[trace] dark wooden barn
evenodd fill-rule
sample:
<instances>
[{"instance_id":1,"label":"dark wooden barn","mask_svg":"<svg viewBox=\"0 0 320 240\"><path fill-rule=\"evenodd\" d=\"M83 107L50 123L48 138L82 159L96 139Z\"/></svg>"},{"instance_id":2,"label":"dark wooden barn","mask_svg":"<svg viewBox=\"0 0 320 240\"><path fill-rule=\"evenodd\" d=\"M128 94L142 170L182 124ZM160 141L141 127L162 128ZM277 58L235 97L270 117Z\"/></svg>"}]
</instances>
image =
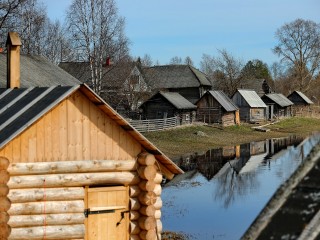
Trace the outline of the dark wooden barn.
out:
<instances>
[{"instance_id":1,"label":"dark wooden barn","mask_svg":"<svg viewBox=\"0 0 320 240\"><path fill-rule=\"evenodd\" d=\"M241 123L240 122L239 115L239 109L226 94L222 91L208 91L196 102L197 108L197 120L205 122L209 124L217 123L223 126L229 126Z\"/></svg>"},{"instance_id":2,"label":"dark wooden barn","mask_svg":"<svg viewBox=\"0 0 320 240\"><path fill-rule=\"evenodd\" d=\"M267 116L267 118L271 120L275 118L279 119L287 117L291 117L292 113L292 110L293 102L292 102L282 94L276 93L271 93L269 94L265 94L265 95L261 97L264 102L268 107Z\"/></svg>"},{"instance_id":3,"label":"dark wooden barn","mask_svg":"<svg viewBox=\"0 0 320 240\"><path fill-rule=\"evenodd\" d=\"M240 89L233 95L232 99L235 104L239 107L240 111L240 119L241 121L250 122L257 122L266 120L267 106L258 95L255 91L251 90L246 90Z\"/></svg>"},{"instance_id":4,"label":"dark wooden barn","mask_svg":"<svg viewBox=\"0 0 320 240\"><path fill-rule=\"evenodd\" d=\"M293 116L310 116L312 113L312 107L314 103L303 93L299 91L294 91L287 97L290 101L294 103L292 112L293 114Z\"/></svg>"},{"instance_id":5,"label":"dark wooden barn","mask_svg":"<svg viewBox=\"0 0 320 240\"><path fill-rule=\"evenodd\" d=\"M177 116L181 117L180 118L181 124L190 123L196 112L197 106L193 104L186 99L178 93L174 92L164 92L160 91L141 105L140 108L142 111L145 119L158 119L169 118Z\"/></svg>"}]
</instances>

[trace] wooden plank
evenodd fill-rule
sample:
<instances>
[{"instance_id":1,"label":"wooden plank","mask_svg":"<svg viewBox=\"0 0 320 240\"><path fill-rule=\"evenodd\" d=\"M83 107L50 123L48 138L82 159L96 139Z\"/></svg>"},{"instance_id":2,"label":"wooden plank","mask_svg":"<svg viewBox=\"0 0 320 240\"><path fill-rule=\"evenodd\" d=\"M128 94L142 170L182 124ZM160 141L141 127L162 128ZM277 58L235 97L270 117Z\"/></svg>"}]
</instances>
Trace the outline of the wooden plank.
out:
<instances>
[{"instance_id":1,"label":"wooden plank","mask_svg":"<svg viewBox=\"0 0 320 240\"><path fill-rule=\"evenodd\" d=\"M106 150L106 144L105 127L105 122L104 113L99 109L97 109L97 147L97 159L104 159Z\"/></svg>"},{"instance_id":2,"label":"wooden plank","mask_svg":"<svg viewBox=\"0 0 320 240\"><path fill-rule=\"evenodd\" d=\"M60 159L63 160L67 160L68 158L68 148L67 139L68 141L67 134L67 130L68 126L67 121L67 101L65 100L63 101L62 101L56 110L57 111L59 111L59 141Z\"/></svg>"},{"instance_id":3,"label":"wooden plank","mask_svg":"<svg viewBox=\"0 0 320 240\"><path fill-rule=\"evenodd\" d=\"M97 136L98 138L97 125L97 107L92 103L90 103L90 131L91 149L91 159L97 159L98 155L98 141Z\"/></svg>"},{"instance_id":4,"label":"wooden plank","mask_svg":"<svg viewBox=\"0 0 320 240\"><path fill-rule=\"evenodd\" d=\"M83 136L82 140L83 144L82 148L83 154L83 158L86 159L90 159L91 155L90 154L90 148L91 150L90 143L91 143L90 138L90 118L89 120L90 112L90 103L87 98L86 99L83 95L82 107L83 117L82 122L83 120L82 128Z\"/></svg>"},{"instance_id":5,"label":"wooden plank","mask_svg":"<svg viewBox=\"0 0 320 240\"><path fill-rule=\"evenodd\" d=\"M44 122L43 120L38 120L35 126L36 128L37 147L37 161L41 162L44 161L45 161L45 140L44 142L45 134L45 127Z\"/></svg>"},{"instance_id":6,"label":"wooden plank","mask_svg":"<svg viewBox=\"0 0 320 240\"><path fill-rule=\"evenodd\" d=\"M74 95L72 99L74 106L74 129L75 137L74 141L75 147L75 160L79 160L83 159L82 138L83 138L82 125L82 121L83 121L82 117L83 113L82 112L82 108L83 102L81 96L79 92L76 92L72 95Z\"/></svg>"},{"instance_id":7,"label":"wooden plank","mask_svg":"<svg viewBox=\"0 0 320 240\"><path fill-rule=\"evenodd\" d=\"M59 138L60 140L59 133L59 123L60 117L59 106L54 110L56 111L51 111L51 119L52 125L51 130L52 130L51 134L52 148L52 158L57 160L61 160L60 157L60 149ZM41 141L40 138L39 140Z\"/></svg>"},{"instance_id":8,"label":"wooden plank","mask_svg":"<svg viewBox=\"0 0 320 240\"><path fill-rule=\"evenodd\" d=\"M51 111L44 116L43 121L44 119L45 129L45 151L46 161L52 161L52 140L51 136L52 128L51 123L52 125L51 118Z\"/></svg>"},{"instance_id":9,"label":"wooden plank","mask_svg":"<svg viewBox=\"0 0 320 240\"><path fill-rule=\"evenodd\" d=\"M119 149L120 135L120 130L118 125L114 122L112 122L112 147L113 159L119 159L120 147Z\"/></svg>"},{"instance_id":10,"label":"wooden plank","mask_svg":"<svg viewBox=\"0 0 320 240\"><path fill-rule=\"evenodd\" d=\"M112 133L113 129L112 124L112 120L107 116L105 116L105 128L106 138L106 142L105 151L106 149L105 155L106 159L112 159L113 155L112 154Z\"/></svg>"},{"instance_id":11,"label":"wooden plank","mask_svg":"<svg viewBox=\"0 0 320 240\"><path fill-rule=\"evenodd\" d=\"M75 123L76 119L75 114L75 108L74 103L72 99L75 96L70 96L67 100L67 109L68 129L67 133L68 151L68 159L71 160L76 160L76 135L77 137L76 133L77 129L75 127Z\"/></svg>"},{"instance_id":12,"label":"wooden plank","mask_svg":"<svg viewBox=\"0 0 320 240\"><path fill-rule=\"evenodd\" d=\"M13 141L12 139L13 151L12 162L19 162L21 157L21 139L19 135L18 137L16 137Z\"/></svg>"}]
</instances>

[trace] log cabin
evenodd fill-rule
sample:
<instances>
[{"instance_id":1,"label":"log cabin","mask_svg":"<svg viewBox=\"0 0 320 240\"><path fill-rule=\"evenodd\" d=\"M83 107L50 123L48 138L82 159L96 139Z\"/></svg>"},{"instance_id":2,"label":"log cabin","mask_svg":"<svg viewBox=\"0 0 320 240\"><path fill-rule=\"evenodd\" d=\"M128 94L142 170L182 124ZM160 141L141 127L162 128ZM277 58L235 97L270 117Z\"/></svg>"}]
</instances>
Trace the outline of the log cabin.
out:
<instances>
[{"instance_id":1,"label":"log cabin","mask_svg":"<svg viewBox=\"0 0 320 240\"><path fill-rule=\"evenodd\" d=\"M20 49L21 43L16 33L9 33L7 42L8 48L8 87L0 91L0 239L115 239L161 239L162 226L161 221L161 184L163 176L170 179L183 171L164 154L134 128L85 84L78 84L70 86L57 86L20 88Z\"/></svg>"},{"instance_id":2,"label":"log cabin","mask_svg":"<svg viewBox=\"0 0 320 240\"><path fill-rule=\"evenodd\" d=\"M278 93L268 93L270 94L266 94L263 96L261 98L268 107L267 116L269 120L286 118L287 117L291 117L292 109L293 102L292 102L282 94Z\"/></svg>"},{"instance_id":3,"label":"log cabin","mask_svg":"<svg viewBox=\"0 0 320 240\"><path fill-rule=\"evenodd\" d=\"M219 91L207 91L196 103L197 107L197 120L205 122L209 124L221 124L223 127L235 125L240 123L239 114L239 109L223 91Z\"/></svg>"},{"instance_id":4,"label":"log cabin","mask_svg":"<svg viewBox=\"0 0 320 240\"><path fill-rule=\"evenodd\" d=\"M295 104L291 107L293 108L292 110L293 116L308 116L312 115L313 109L312 109L314 104L305 94L300 91L293 91L287 98L292 102Z\"/></svg>"},{"instance_id":5,"label":"log cabin","mask_svg":"<svg viewBox=\"0 0 320 240\"><path fill-rule=\"evenodd\" d=\"M240 116L240 120L246 122L260 122L266 120L267 108L267 106L262 100L259 96L254 90L250 90L238 89L236 93L233 95L232 99L235 104L239 107Z\"/></svg>"}]
</instances>

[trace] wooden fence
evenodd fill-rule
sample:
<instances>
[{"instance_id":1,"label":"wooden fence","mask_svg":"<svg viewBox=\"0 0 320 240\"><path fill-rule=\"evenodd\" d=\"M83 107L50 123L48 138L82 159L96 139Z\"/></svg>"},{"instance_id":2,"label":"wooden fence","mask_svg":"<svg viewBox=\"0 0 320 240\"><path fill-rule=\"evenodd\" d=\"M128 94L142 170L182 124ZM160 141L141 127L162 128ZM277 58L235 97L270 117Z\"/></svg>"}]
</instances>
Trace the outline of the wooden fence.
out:
<instances>
[{"instance_id":1,"label":"wooden fence","mask_svg":"<svg viewBox=\"0 0 320 240\"><path fill-rule=\"evenodd\" d=\"M147 132L164 130L170 128L181 125L180 124L180 119L177 115L176 117L167 118L163 119L140 120L129 120L129 123L136 129L140 132Z\"/></svg>"}]
</instances>

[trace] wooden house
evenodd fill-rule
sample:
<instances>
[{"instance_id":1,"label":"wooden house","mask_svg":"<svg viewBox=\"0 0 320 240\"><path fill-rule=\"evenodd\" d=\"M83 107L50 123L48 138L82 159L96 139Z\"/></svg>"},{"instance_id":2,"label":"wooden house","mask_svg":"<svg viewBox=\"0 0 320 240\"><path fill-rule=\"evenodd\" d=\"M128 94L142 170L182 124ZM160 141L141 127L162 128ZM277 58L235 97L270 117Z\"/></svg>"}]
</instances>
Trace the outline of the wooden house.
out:
<instances>
[{"instance_id":1,"label":"wooden house","mask_svg":"<svg viewBox=\"0 0 320 240\"><path fill-rule=\"evenodd\" d=\"M0 239L150 239L161 239L161 183L163 175L169 179L183 171L142 135L133 128L114 110L85 84L63 86L19 88L19 49L21 44L15 34L10 33L8 53L10 61L8 75L9 88L0 90L0 228Z\"/></svg>"},{"instance_id":2,"label":"wooden house","mask_svg":"<svg viewBox=\"0 0 320 240\"><path fill-rule=\"evenodd\" d=\"M266 120L267 107L266 105L254 90L248 90L240 89L233 95L232 99L235 104L239 107L240 116L240 120L242 121L249 122L257 122Z\"/></svg>"},{"instance_id":3,"label":"wooden house","mask_svg":"<svg viewBox=\"0 0 320 240\"><path fill-rule=\"evenodd\" d=\"M303 93L299 91L294 91L287 97L290 101L294 103L292 111L294 117L295 116L307 116L312 114L312 107L314 103Z\"/></svg>"},{"instance_id":4,"label":"wooden house","mask_svg":"<svg viewBox=\"0 0 320 240\"><path fill-rule=\"evenodd\" d=\"M267 115L268 119L272 120L272 119L276 118L279 119L291 116L292 108L293 103L287 98L282 94L276 93L269 93L271 94L266 94L263 96L261 98L268 107Z\"/></svg>"},{"instance_id":5,"label":"wooden house","mask_svg":"<svg viewBox=\"0 0 320 240\"><path fill-rule=\"evenodd\" d=\"M239 109L226 94L222 91L208 91L196 102L197 108L197 120L205 122L209 124L217 123L223 126L229 126L241 123L240 122L239 115Z\"/></svg>"},{"instance_id":6,"label":"wooden house","mask_svg":"<svg viewBox=\"0 0 320 240\"><path fill-rule=\"evenodd\" d=\"M169 118L177 116L180 118L180 124L192 123L192 119L195 115L197 106L193 104L186 99L178 93L174 92L164 92L160 91L143 103L140 108L145 119L158 119Z\"/></svg>"},{"instance_id":7,"label":"wooden house","mask_svg":"<svg viewBox=\"0 0 320 240\"><path fill-rule=\"evenodd\" d=\"M177 92L193 104L200 99L201 96L207 91L212 89L212 85L209 80L207 76L202 72L195 68L189 65L165 65L161 66L148 67L142 69L147 82L151 89L156 90L164 91Z\"/></svg>"}]
</instances>

